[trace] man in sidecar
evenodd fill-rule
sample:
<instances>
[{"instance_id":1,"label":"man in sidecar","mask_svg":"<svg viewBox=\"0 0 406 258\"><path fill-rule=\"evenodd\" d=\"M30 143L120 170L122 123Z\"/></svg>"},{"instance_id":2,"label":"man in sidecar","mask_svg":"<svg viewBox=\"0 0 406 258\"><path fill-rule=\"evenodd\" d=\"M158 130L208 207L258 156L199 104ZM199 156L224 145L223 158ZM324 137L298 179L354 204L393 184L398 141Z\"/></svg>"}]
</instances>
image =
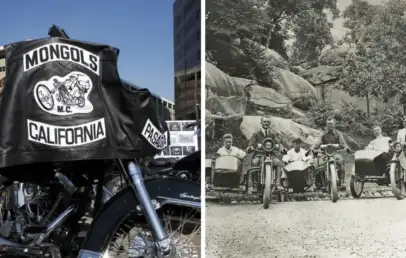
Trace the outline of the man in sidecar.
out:
<instances>
[{"instance_id":1,"label":"man in sidecar","mask_svg":"<svg viewBox=\"0 0 406 258\"><path fill-rule=\"evenodd\" d=\"M239 187L241 183L244 179L242 171L242 167L243 161L246 155L244 151L232 145L233 143L233 136L230 134L225 134L223 137L223 146L213 155L212 162L212 171L211 178L213 186L219 186L223 187L234 188Z\"/></svg>"},{"instance_id":2,"label":"man in sidecar","mask_svg":"<svg viewBox=\"0 0 406 258\"><path fill-rule=\"evenodd\" d=\"M261 119L261 128L256 132L252 136L248 147L247 152L254 150L258 147L259 144L262 144L265 139L270 138L277 144L283 145L279 139L278 139L276 134L270 130L271 118L267 116L263 116ZM282 169L285 163L281 160L283 155L282 155L281 151L275 151L272 161L273 166L275 166L276 170L276 180L275 184L276 190L282 190L281 181ZM255 153L254 154L251 161L251 166L255 167L260 166L261 158L261 154ZM251 178L253 183L254 184L258 182L258 175L253 173Z\"/></svg>"},{"instance_id":3,"label":"man in sidecar","mask_svg":"<svg viewBox=\"0 0 406 258\"><path fill-rule=\"evenodd\" d=\"M214 156L214 157L225 156L234 156L241 160L241 161L245 159L246 154L247 153L237 147L233 146L233 136L230 134L225 134L223 137L223 146L219 148L219 149L215 155Z\"/></svg>"},{"instance_id":4,"label":"man in sidecar","mask_svg":"<svg viewBox=\"0 0 406 258\"><path fill-rule=\"evenodd\" d=\"M302 142L301 138L296 138L293 142L294 147L288 151L286 155L284 155L282 159L285 163L289 163L297 161L302 161L310 163L312 163L312 159L310 155L306 156L306 150L302 148ZM314 188L315 190L314 179L312 173L308 173L306 183L312 187L309 188L312 192ZM286 180L287 180L287 176L285 171L283 170L282 178Z\"/></svg>"},{"instance_id":5,"label":"man in sidecar","mask_svg":"<svg viewBox=\"0 0 406 258\"><path fill-rule=\"evenodd\" d=\"M313 151L317 149L322 145L327 144L337 144L341 147L339 148L345 149L347 152L351 150L350 149L344 139L343 135L335 129L335 120L333 117L329 117L326 121L326 129L323 133L319 139L311 148ZM344 160L342 155L338 154L336 154L336 163L338 170L338 176L342 187L345 187L345 180Z\"/></svg>"}]
</instances>

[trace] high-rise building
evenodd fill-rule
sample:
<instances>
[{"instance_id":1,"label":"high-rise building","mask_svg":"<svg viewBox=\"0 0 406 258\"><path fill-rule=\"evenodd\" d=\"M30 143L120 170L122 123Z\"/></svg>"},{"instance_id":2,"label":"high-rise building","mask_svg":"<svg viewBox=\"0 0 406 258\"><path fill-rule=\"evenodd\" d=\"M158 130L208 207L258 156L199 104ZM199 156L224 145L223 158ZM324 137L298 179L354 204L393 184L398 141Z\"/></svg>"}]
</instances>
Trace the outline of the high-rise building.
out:
<instances>
[{"instance_id":1,"label":"high-rise building","mask_svg":"<svg viewBox=\"0 0 406 258\"><path fill-rule=\"evenodd\" d=\"M174 27L174 66L175 104L175 119L198 119L198 108L200 104L201 74L201 43L200 39L201 31L201 27L200 0L176 0L173 5Z\"/></svg>"},{"instance_id":2,"label":"high-rise building","mask_svg":"<svg viewBox=\"0 0 406 258\"><path fill-rule=\"evenodd\" d=\"M2 46L0 46L0 80L2 80L5 76L5 54L4 47Z\"/></svg>"}]
</instances>

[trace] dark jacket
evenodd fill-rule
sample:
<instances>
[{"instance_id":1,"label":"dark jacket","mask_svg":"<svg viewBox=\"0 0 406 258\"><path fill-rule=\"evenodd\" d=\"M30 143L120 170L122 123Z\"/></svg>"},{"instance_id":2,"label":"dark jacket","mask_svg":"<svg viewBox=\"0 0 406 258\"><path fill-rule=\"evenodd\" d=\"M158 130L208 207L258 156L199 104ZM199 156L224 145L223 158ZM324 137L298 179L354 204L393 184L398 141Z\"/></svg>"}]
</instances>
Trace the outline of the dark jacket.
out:
<instances>
[{"instance_id":1,"label":"dark jacket","mask_svg":"<svg viewBox=\"0 0 406 258\"><path fill-rule=\"evenodd\" d=\"M340 146L340 148L345 148L349 146L346 143L342 134L336 130L334 130L331 132L327 131L323 132L323 133L318 141L318 142L315 143L312 148L315 149L317 149L321 146L319 145L328 144L339 144Z\"/></svg>"},{"instance_id":2,"label":"dark jacket","mask_svg":"<svg viewBox=\"0 0 406 258\"><path fill-rule=\"evenodd\" d=\"M277 137L277 136L275 133L268 129L268 137L266 137L264 133L263 134L262 129L259 129L258 131L253 134L250 141L249 146L254 146L255 148L257 144L262 144L262 143L266 138L270 138L274 140L276 144L281 144L281 143Z\"/></svg>"}]
</instances>

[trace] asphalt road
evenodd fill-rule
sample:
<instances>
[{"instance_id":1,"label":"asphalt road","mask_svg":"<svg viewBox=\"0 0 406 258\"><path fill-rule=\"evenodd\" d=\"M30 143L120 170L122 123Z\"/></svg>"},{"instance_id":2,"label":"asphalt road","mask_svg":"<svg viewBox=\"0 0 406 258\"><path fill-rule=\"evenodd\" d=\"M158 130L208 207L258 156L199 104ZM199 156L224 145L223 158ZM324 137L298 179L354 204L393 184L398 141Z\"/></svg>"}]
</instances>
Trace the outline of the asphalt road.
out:
<instances>
[{"instance_id":1,"label":"asphalt road","mask_svg":"<svg viewBox=\"0 0 406 258\"><path fill-rule=\"evenodd\" d=\"M406 257L406 199L400 202L393 197L387 198L340 200L336 203L328 201L313 201L278 203L271 206L268 210L264 210L260 204L226 205L207 203L206 214L206 258L238 258L248 257L252 258L293 257Z\"/></svg>"}]
</instances>

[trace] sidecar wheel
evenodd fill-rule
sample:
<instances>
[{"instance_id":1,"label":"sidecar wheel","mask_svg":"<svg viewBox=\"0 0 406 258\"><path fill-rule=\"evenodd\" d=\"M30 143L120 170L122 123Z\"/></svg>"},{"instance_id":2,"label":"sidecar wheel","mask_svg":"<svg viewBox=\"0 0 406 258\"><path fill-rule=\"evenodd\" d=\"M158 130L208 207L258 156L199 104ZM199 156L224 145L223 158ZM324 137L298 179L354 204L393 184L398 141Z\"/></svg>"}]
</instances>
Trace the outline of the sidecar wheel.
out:
<instances>
[{"instance_id":1,"label":"sidecar wheel","mask_svg":"<svg viewBox=\"0 0 406 258\"><path fill-rule=\"evenodd\" d=\"M364 182L359 180L357 180L356 176L352 175L351 174L350 183L350 187L351 195L355 198L360 198L363 192L364 184Z\"/></svg>"}]
</instances>

